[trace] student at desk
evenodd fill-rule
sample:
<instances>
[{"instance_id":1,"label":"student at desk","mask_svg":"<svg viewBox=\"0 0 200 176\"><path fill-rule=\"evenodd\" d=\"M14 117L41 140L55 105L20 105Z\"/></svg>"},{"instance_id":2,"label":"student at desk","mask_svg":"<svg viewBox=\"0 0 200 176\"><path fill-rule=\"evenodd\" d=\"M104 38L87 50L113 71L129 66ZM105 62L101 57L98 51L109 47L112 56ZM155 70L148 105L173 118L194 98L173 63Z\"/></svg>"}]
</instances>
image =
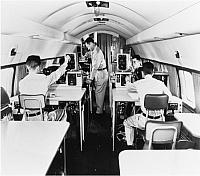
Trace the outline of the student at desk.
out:
<instances>
[{"instance_id":1,"label":"student at desk","mask_svg":"<svg viewBox=\"0 0 200 176\"><path fill-rule=\"evenodd\" d=\"M129 91L133 90L137 90L140 101L141 108L142 112L142 114L136 114L133 116L128 117L124 122L127 145L133 145L134 139L134 127L140 128L144 128L147 120L146 117L146 110L144 106L144 99L146 94L166 94L170 97L171 97L171 93L167 87L165 86L163 82L156 79L152 77L154 69L154 65L150 62L147 62L143 64L143 66L142 71L144 79L139 80L133 83L130 83L130 81L128 77L126 79L126 87ZM152 117L157 120L161 120L160 113L161 112L149 112L149 118Z\"/></svg>"},{"instance_id":2,"label":"student at desk","mask_svg":"<svg viewBox=\"0 0 200 176\"><path fill-rule=\"evenodd\" d=\"M70 58L69 56L66 56L65 61L58 69L47 76L43 74L39 74L40 70L41 60L40 61L40 56L35 55L31 55L27 58L26 62L26 66L29 72L27 76L21 80L20 80L19 84L19 88L20 94L35 95L39 94L43 94L45 96L48 90L48 87L59 79L65 72L69 62Z\"/></svg>"}]
</instances>

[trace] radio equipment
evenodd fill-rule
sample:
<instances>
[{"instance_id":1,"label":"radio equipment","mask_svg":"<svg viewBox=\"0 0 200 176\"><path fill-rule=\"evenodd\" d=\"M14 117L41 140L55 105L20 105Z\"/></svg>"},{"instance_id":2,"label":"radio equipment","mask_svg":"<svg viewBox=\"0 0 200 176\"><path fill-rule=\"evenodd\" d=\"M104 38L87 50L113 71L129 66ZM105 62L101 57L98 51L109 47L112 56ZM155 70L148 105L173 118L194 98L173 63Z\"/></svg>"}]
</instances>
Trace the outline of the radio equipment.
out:
<instances>
[{"instance_id":1,"label":"radio equipment","mask_svg":"<svg viewBox=\"0 0 200 176\"><path fill-rule=\"evenodd\" d=\"M131 72L117 72L115 73L116 79L116 86L115 84L116 88L119 87L125 87L126 85L126 76L128 76L130 81L133 83L134 81L133 76Z\"/></svg>"},{"instance_id":2,"label":"radio equipment","mask_svg":"<svg viewBox=\"0 0 200 176\"><path fill-rule=\"evenodd\" d=\"M130 68L131 64L130 59L130 54L117 54L117 70L120 71L126 71Z\"/></svg>"},{"instance_id":3,"label":"radio equipment","mask_svg":"<svg viewBox=\"0 0 200 176\"><path fill-rule=\"evenodd\" d=\"M73 70L77 70L77 60L76 53L67 53L65 54L66 56L69 55L71 59L70 60L68 63L68 65L67 69Z\"/></svg>"},{"instance_id":4,"label":"radio equipment","mask_svg":"<svg viewBox=\"0 0 200 176\"><path fill-rule=\"evenodd\" d=\"M173 114L176 113L182 113L182 100L179 98L175 96L172 96L169 101L168 105L168 109L167 113L170 113L171 110Z\"/></svg>"},{"instance_id":5,"label":"radio equipment","mask_svg":"<svg viewBox=\"0 0 200 176\"><path fill-rule=\"evenodd\" d=\"M75 86L82 87L82 72L80 71L70 71L72 72L67 72L66 78L66 82L67 86Z\"/></svg>"}]
</instances>

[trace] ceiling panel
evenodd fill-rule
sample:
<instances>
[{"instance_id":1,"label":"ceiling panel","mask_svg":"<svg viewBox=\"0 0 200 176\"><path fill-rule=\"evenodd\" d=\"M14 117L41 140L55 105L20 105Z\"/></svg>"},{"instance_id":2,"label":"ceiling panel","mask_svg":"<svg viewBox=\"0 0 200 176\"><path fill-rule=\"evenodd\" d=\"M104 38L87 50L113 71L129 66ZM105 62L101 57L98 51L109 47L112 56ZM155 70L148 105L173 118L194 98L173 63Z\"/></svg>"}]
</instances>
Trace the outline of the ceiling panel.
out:
<instances>
[{"instance_id":1,"label":"ceiling panel","mask_svg":"<svg viewBox=\"0 0 200 176\"><path fill-rule=\"evenodd\" d=\"M112 32L121 31L121 34L127 39L139 33L148 29L164 20L168 19L184 10L188 8L192 5L200 1L197 0L130 0L109 0L110 3L109 8L99 8L100 12L97 14L109 18L109 22L106 22L106 25L97 26L97 22L93 22L93 18L97 13L94 13L94 8L92 7L88 8L84 0L42 0L22 1L20 0L16 1L12 1L8 0L6 1L2 1L2 18L6 18L9 13L41 24L55 29L76 37L81 37L80 34L88 32L94 29L101 30L107 30Z\"/></svg>"}]
</instances>

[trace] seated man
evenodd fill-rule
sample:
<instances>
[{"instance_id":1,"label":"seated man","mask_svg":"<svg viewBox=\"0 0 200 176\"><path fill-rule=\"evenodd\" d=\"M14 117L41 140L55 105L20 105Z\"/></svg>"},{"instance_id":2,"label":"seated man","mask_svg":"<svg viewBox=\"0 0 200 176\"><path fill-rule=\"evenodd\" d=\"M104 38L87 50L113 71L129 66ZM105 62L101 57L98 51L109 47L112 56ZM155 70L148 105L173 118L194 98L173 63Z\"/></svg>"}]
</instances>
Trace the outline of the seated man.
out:
<instances>
[{"instance_id":1,"label":"seated man","mask_svg":"<svg viewBox=\"0 0 200 176\"><path fill-rule=\"evenodd\" d=\"M140 101L141 108L142 112L142 114L136 114L132 116L131 116L125 120L124 121L125 131L127 143L127 145L133 145L134 139L134 128L132 127L143 128L144 128L147 120L145 114L146 114L146 110L144 106L144 99L146 94L166 94L169 96L169 100L171 96L171 92L169 90L162 81L160 81L152 77L154 69L154 65L150 62L147 62L143 64L143 68L142 71L144 79L139 80L131 84L127 77L126 82L126 86L128 90L129 91L133 90L137 90ZM151 112L150 110L149 115L149 116L153 116L156 117L162 114L159 113L161 112ZM159 118L155 120L161 120L161 118Z\"/></svg>"},{"instance_id":2,"label":"seated man","mask_svg":"<svg viewBox=\"0 0 200 176\"><path fill-rule=\"evenodd\" d=\"M43 94L45 97L48 90L48 87L59 79L65 72L69 62L70 58L69 56L66 56L65 61L58 69L47 76L43 74L39 74L41 61L39 56L35 55L32 55L28 57L26 61L26 65L29 72L28 75L19 82L19 90L21 94L34 95L39 94Z\"/></svg>"}]
</instances>

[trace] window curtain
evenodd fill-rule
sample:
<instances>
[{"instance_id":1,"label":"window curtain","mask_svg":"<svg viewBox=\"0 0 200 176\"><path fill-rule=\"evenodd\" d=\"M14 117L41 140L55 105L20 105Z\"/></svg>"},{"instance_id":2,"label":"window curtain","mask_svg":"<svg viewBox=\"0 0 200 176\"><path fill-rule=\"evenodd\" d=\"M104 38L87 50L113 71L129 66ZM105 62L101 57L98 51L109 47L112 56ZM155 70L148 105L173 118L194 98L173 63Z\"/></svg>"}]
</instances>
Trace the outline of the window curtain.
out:
<instances>
[{"instance_id":1,"label":"window curtain","mask_svg":"<svg viewBox=\"0 0 200 176\"><path fill-rule=\"evenodd\" d=\"M194 86L195 96L195 100L196 112L199 113L200 113L200 74L194 73L192 73Z\"/></svg>"},{"instance_id":2,"label":"window curtain","mask_svg":"<svg viewBox=\"0 0 200 176\"><path fill-rule=\"evenodd\" d=\"M173 95L179 97L180 97L180 92L181 94L180 89L179 79L176 68L172 66L168 66L168 65L166 66L169 74L169 82L170 90L172 94Z\"/></svg>"},{"instance_id":3,"label":"window curtain","mask_svg":"<svg viewBox=\"0 0 200 176\"><path fill-rule=\"evenodd\" d=\"M14 85L14 96L19 94L19 81L24 78L27 74L26 68L25 64L23 65L16 66L16 71Z\"/></svg>"},{"instance_id":4,"label":"window curtain","mask_svg":"<svg viewBox=\"0 0 200 176\"><path fill-rule=\"evenodd\" d=\"M155 67L155 71L164 72L168 72L169 76L168 82L168 86L172 94L173 95L179 97L180 97L180 88L178 76L176 68L172 66L166 65L161 64L156 62L153 62L153 63Z\"/></svg>"}]
</instances>

